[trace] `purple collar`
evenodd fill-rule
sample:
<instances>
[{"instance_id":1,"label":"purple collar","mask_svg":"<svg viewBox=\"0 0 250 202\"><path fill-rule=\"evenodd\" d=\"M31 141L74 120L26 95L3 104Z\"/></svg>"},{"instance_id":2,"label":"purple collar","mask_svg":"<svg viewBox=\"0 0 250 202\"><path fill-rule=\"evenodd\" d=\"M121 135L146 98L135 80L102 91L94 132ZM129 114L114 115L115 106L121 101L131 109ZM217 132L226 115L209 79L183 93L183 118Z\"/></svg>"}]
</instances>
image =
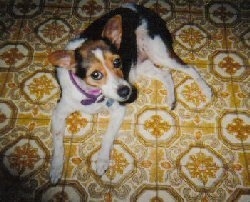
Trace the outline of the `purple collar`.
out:
<instances>
[{"instance_id":1,"label":"purple collar","mask_svg":"<svg viewBox=\"0 0 250 202\"><path fill-rule=\"evenodd\" d=\"M85 96L86 96L86 99L83 99L81 102L82 105L90 105L94 103L98 103L103 102L105 98L102 94L101 90L97 88L87 89L84 90L83 88L88 88L87 86L83 86L79 80L79 79L70 69L69 71L69 75L72 82L75 87Z\"/></svg>"}]
</instances>

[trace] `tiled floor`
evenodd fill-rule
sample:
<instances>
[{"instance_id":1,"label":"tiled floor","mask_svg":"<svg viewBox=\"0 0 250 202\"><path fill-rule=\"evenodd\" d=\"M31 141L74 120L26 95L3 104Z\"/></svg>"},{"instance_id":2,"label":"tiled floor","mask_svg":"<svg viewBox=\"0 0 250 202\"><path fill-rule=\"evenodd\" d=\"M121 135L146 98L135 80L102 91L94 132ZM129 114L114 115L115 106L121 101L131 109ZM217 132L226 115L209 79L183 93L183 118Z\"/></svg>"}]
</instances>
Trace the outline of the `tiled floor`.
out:
<instances>
[{"instance_id":1,"label":"tiled floor","mask_svg":"<svg viewBox=\"0 0 250 202\"><path fill-rule=\"evenodd\" d=\"M170 30L174 37L176 53L188 63L195 66L212 88L214 95L211 101L206 98L193 80L180 72L173 72L177 97L177 106L175 110L169 110L164 100L168 93L158 81L145 78L138 83L141 92L137 102L128 106L127 115L113 150L111 166L105 176L98 177L93 168L97 151L100 147L102 135L107 125L108 112L93 116L76 113L67 118L67 129L65 138L66 158L63 178L57 186L51 186L48 176L52 149L50 126L51 112L59 97L59 89L54 76L54 68L48 63L47 56L51 51L61 48L92 21L107 11L120 5L120 0L88 0L84 1L70 0L0 0L0 176L0 201L91 201L142 201L204 201L250 201L250 99L249 54L250 40L249 1L217 1L201 0L197 1L179 0L139 1L147 7L153 8L165 19Z\"/></svg>"}]
</instances>

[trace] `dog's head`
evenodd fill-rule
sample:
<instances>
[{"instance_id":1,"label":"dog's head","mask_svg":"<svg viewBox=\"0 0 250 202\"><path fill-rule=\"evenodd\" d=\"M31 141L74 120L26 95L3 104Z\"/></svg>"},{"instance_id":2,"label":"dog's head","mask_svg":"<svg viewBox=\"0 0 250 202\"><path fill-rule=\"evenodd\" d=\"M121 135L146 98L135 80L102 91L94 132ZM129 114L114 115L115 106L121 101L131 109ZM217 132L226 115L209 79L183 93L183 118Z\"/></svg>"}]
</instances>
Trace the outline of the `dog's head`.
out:
<instances>
[{"instance_id":1,"label":"dog's head","mask_svg":"<svg viewBox=\"0 0 250 202\"><path fill-rule=\"evenodd\" d=\"M132 102L136 99L137 95L136 89L127 81L124 78L122 68L122 63L120 58L117 52L117 48L108 41L104 40L87 40L79 47L74 50L62 50L56 51L49 55L49 60L53 65L65 68L70 70L89 85L95 87L102 89L102 93L106 98L111 98L119 102L124 104Z\"/></svg>"},{"instance_id":2,"label":"dog's head","mask_svg":"<svg viewBox=\"0 0 250 202\"><path fill-rule=\"evenodd\" d=\"M124 69L122 68L122 64L121 57L117 54L120 47L122 34L122 20L120 15L116 15L108 20L103 29L100 40L92 40L78 39L75 41L73 41L73 47L67 49L71 50L62 50L56 51L49 55L49 61L55 66L63 67L67 69L72 70L75 74L89 85L102 89L102 94L108 98L111 98L123 104L130 103L134 101L137 97L137 92L136 88L124 79Z\"/></svg>"}]
</instances>

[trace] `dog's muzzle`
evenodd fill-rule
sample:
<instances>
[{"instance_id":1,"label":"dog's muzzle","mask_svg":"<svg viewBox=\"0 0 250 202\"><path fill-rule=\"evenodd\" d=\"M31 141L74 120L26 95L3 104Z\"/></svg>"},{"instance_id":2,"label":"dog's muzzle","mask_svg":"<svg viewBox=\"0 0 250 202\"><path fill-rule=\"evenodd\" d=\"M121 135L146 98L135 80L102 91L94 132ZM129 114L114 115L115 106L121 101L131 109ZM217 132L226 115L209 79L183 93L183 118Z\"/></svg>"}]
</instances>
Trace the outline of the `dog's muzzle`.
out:
<instances>
[{"instance_id":1,"label":"dog's muzzle","mask_svg":"<svg viewBox=\"0 0 250 202\"><path fill-rule=\"evenodd\" d=\"M124 85L120 86L117 90L117 94L125 101L120 102L120 104L125 104L134 102L137 98L137 89L133 86L131 86Z\"/></svg>"}]
</instances>

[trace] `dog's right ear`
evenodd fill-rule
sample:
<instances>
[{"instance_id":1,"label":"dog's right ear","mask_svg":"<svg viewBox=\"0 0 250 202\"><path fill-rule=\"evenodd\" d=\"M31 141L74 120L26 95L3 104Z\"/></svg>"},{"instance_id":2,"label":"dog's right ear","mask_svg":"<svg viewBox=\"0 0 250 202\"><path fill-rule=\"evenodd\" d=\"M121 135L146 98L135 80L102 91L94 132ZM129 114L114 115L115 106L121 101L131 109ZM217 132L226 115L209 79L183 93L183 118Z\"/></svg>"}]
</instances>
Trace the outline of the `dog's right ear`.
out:
<instances>
[{"instance_id":1,"label":"dog's right ear","mask_svg":"<svg viewBox=\"0 0 250 202\"><path fill-rule=\"evenodd\" d=\"M121 15L116 15L111 18L110 18L104 27L102 34L102 37L105 37L108 38L119 50L121 42L122 38L122 19Z\"/></svg>"},{"instance_id":2,"label":"dog's right ear","mask_svg":"<svg viewBox=\"0 0 250 202\"><path fill-rule=\"evenodd\" d=\"M68 50L59 50L52 53L48 56L48 59L51 64L55 66L62 67L73 71L74 73L75 71L75 65L76 67L75 60L74 51Z\"/></svg>"}]
</instances>

